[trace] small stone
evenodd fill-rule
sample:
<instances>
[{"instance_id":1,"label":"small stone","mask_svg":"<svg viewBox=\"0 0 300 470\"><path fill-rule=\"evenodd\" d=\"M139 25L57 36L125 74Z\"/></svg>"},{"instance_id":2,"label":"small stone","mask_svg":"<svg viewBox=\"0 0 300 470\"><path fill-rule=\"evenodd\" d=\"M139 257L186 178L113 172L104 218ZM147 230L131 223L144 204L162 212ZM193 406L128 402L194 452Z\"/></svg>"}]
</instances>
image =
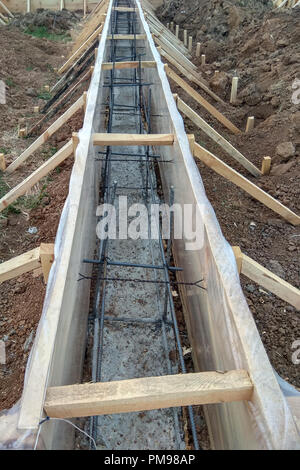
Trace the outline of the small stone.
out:
<instances>
[{"instance_id":1,"label":"small stone","mask_svg":"<svg viewBox=\"0 0 300 470\"><path fill-rule=\"evenodd\" d=\"M246 290L251 293L254 293L255 289L255 286L250 284L246 285Z\"/></svg>"},{"instance_id":2,"label":"small stone","mask_svg":"<svg viewBox=\"0 0 300 470\"><path fill-rule=\"evenodd\" d=\"M293 156L294 155L296 150L294 144L291 142L281 142L276 148L276 153L285 160L286 160Z\"/></svg>"},{"instance_id":3,"label":"small stone","mask_svg":"<svg viewBox=\"0 0 300 470\"><path fill-rule=\"evenodd\" d=\"M290 161L292 162L289 162L277 165L273 167L270 173L271 175L278 176L282 175L286 173L293 167L295 162L294 161Z\"/></svg>"}]
</instances>

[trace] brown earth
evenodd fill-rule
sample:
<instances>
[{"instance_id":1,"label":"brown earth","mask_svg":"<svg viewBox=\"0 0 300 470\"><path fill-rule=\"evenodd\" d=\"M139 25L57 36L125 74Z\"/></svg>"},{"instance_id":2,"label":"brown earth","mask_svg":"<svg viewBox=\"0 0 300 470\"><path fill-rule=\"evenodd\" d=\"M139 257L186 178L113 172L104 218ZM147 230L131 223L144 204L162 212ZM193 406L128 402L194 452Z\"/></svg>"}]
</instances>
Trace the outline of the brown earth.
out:
<instances>
[{"instance_id":1,"label":"brown earth","mask_svg":"<svg viewBox=\"0 0 300 470\"><path fill-rule=\"evenodd\" d=\"M7 164L13 160L34 141L36 137L21 139L17 136L18 123L30 125L41 118L32 112L34 106L42 106L47 102L37 96L43 92L43 85L53 85L58 78L53 68L61 64L66 54L66 44L56 41L35 38L21 32L15 28L0 27L0 41L2 52L0 60L0 79L5 80L7 104L1 105L3 118L0 123L0 151L5 153ZM0 410L10 408L20 397L23 387L24 373L29 354L41 314L45 292L45 287L42 276L35 277L32 272L24 275L0 285L0 339L5 341L6 357L6 365L0 365ZM12 210L0 214L0 261L3 262L38 246L42 243L54 243L61 212L68 192L69 179L74 157L70 157L32 189L29 194L15 203ZM82 125L83 114L80 110L45 144L28 159L26 163L9 176L0 174L0 191L15 186L43 163L68 141L73 131L78 131ZM41 133L71 105L70 101L50 120L42 128ZM31 234L27 231L31 227L36 227L37 233ZM77 99L82 90L73 96L73 100Z\"/></svg>"},{"instance_id":2,"label":"brown earth","mask_svg":"<svg viewBox=\"0 0 300 470\"><path fill-rule=\"evenodd\" d=\"M211 125L260 169L263 156L272 156L272 174L257 179L251 176L189 120L185 120L187 133L194 133L197 141L224 161L295 212L300 213L300 189L299 185L300 165L300 107L298 90L292 86L296 79L300 79L300 28L300 9L278 13L269 11L268 2L255 2L255 10L252 2L212 1L178 1L172 2L171 11L160 9L164 23L173 21L189 31L201 44L202 52L207 56L207 65L201 67L199 59L192 60L199 65L200 74L225 101L229 103L232 76L239 75L239 86L238 101L234 107L228 104L223 106L206 96L207 100L221 111L240 129L244 130L248 116L255 116L256 126L249 134L233 135L193 100L180 88L171 83L172 89ZM213 206L224 234L231 245L239 245L242 251L296 287L300 287L300 267L299 263L300 241L300 227L295 227L199 162L199 167L208 197ZM299 366L292 364L293 342L300 338L300 322L296 309L242 276L241 281L244 292L272 364L280 376L300 388ZM233 8L240 20L235 23L230 21L230 13ZM202 90L190 83L202 95ZM293 103L292 93L298 101ZM220 71L219 76L215 76L215 70ZM225 34L221 34L223 24Z\"/></svg>"}]
</instances>

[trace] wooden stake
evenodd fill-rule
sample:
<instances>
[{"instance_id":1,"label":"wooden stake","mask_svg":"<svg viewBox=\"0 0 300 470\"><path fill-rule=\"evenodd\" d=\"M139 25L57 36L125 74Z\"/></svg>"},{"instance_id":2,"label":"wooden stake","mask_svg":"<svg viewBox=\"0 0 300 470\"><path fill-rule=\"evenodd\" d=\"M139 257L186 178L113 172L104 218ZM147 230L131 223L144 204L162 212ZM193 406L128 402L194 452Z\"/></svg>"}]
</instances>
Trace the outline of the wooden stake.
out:
<instances>
[{"instance_id":1,"label":"wooden stake","mask_svg":"<svg viewBox=\"0 0 300 470\"><path fill-rule=\"evenodd\" d=\"M193 42L193 38L194 37L190 36L189 37L188 49L190 53L192 52Z\"/></svg>"},{"instance_id":2,"label":"wooden stake","mask_svg":"<svg viewBox=\"0 0 300 470\"><path fill-rule=\"evenodd\" d=\"M45 284L47 284L50 270L53 262L54 262L54 244L48 244L42 243L40 246L40 258L42 269Z\"/></svg>"},{"instance_id":3,"label":"wooden stake","mask_svg":"<svg viewBox=\"0 0 300 470\"><path fill-rule=\"evenodd\" d=\"M39 108L40 110L39 106L35 106L33 109L34 113L39 113Z\"/></svg>"},{"instance_id":4,"label":"wooden stake","mask_svg":"<svg viewBox=\"0 0 300 470\"><path fill-rule=\"evenodd\" d=\"M4 153L0 153L0 169L1 171L5 171L6 167L5 157Z\"/></svg>"},{"instance_id":5,"label":"wooden stake","mask_svg":"<svg viewBox=\"0 0 300 470\"><path fill-rule=\"evenodd\" d=\"M194 154L195 140L195 136L194 134L190 134L188 135L187 135L190 147L190 149L193 156Z\"/></svg>"},{"instance_id":6,"label":"wooden stake","mask_svg":"<svg viewBox=\"0 0 300 470\"><path fill-rule=\"evenodd\" d=\"M207 55L203 54L201 56L201 65L203 65L203 67L206 63L206 56Z\"/></svg>"},{"instance_id":7,"label":"wooden stake","mask_svg":"<svg viewBox=\"0 0 300 470\"><path fill-rule=\"evenodd\" d=\"M278 201L249 180L226 164L210 152L203 148L199 144L195 143L194 155L210 168L220 175L224 177L245 191L253 197L295 226L300 225L300 217Z\"/></svg>"},{"instance_id":8,"label":"wooden stake","mask_svg":"<svg viewBox=\"0 0 300 470\"><path fill-rule=\"evenodd\" d=\"M171 22L170 27L171 31L174 32L174 22Z\"/></svg>"},{"instance_id":9,"label":"wooden stake","mask_svg":"<svg viewBox=\"0 0 300 470\"><path fill-rule=\"evenodd\" d=\"M74 132L72 134L73 150L74 157L76 155L76 151L79 144L79 138L78 133Z\"/></svg>"},{"instance_id":10,"label":"wooden stake","mask_svg":"<svg viewBox=\"0 0 300 470\"><path fill-rule=\"evenodd\" d=\"M95 61L97 58L98 52L98 48L95 48Z\"/></svg>"},{"instance_id":11,"label":"wooden stake","mask_svg":"<svg viewBox=\"0 0 300 470\"><path fill-rule=\"evenodd\" d=\"M187 47L188 43L187 34L187 30L184 30L184 46Z\"/></svg>"},{"instance_id":12,"label":"wooden stake","mask_svg":"<svg viewBox=\"0 0 300 470\"><path fill-rule=\"evenodd\" d=\"M175 32L175 36L176 34L177 39L179 39L179 25L176 25Z\"/></svg>"},{"instance_id":13,"label":"wooden stake","mask_svg":"<svg viewBox=\"0 0 300 470\"><path fill-rule=\"evenodd\" d=\"M31 11L31 0L27 0L27 13L30 13Z\"/></svg>"},{"instance_id":14,"label":"wooden stake","mask_svg":"<svg viewBox=\"0 0 300 470\"><path fill-rule=\"evenodd\" d=\"M231 94L230 98L230 102L231 104L235 104L237 100L237 95L238 85L239 77L233 77L232 82Z\"/></svg>"},{"instance_id":15,"label":"wooden stake","mask_svg":"<svg viewBox=\"0 0 300 470\"><path fill-rule=\"evenodd\" d=\"M44 91L49 92L50 92L50 86L48 85L44 85Z\"/></svg>"},{"instance_id":16,"label":"wooden stake","mask_svg":"<svg viewBox=\"0 0 300 470\"><path fill-rule=\"evenodd\" d=\"M83 13L85 19L87 12L87 0L83 0Z\"/></svg>"},{"instance_id":17,"label":"wooden stake","mask_svg":"<svg viewBox=\"0 0 300 470\"><path fill-rule=\"evenodd\" d=\"M198 42L196 48L196 57L199 58L201 53L201 43Z\"/></svg>"},{"instance_id":18,"label":"wooden stake","mask_svg":"<svg viewBox=\"0 0 300 470\"><path fill-rule=\"evenodd\" d=\"M237 265L238 273L241 274L242 266L242 254L241 250L239 246L233 246L232 249L235 256Z\"/></svg>"},{"instance_id":19,"label":"wooden stake","mask_svg":"<svg viewBox=\"0 0 300 470\"><path fill-rule=\"evenodd\" d=\"M255 117L253 116L249 117L248 116L246 128L246 133L250 132L254 127L255 119Z\"/></svg>"},{"instance_id":20,"label":"wooden stake","mask_svg":"<svg viewBox=\"0 0 300 470\"><path fill-rule=\"evenodd\" d=\"M21 196L25 194L30 189L39 181L60 164L67 158L73 154L73 144L71 140L55 154L29 176L6 194L0 199L0 212L7 208L11 204Z\"/></svg>"},{"instance_id":21,"label":"wooden stake","mask_svg":"<svg viewBox=\"0 0 300 470\"><path fill-rule=\"evenodd\" d=\"M27 134L27 129L26 127L24 128L19 128L18 133L18 137L23 138L25 138Z\"/></svg>"},{"instance_id":22,"label":"wooden stake","mask_svg":"<svg viewBox=\"0 0 300 470\"><path fill-rule=\"evenodd\" d=\"M167 29L170 29L170 23L167 23Z\"/></svg>"},{"instance_id":23,"label":"wooden stake","mask_svg":"<svg viewBox=\"0 0 300 470\"><path fill-rule=\"evenodd\" d=\"M272 161L271 157L267 156L263 158L262 164L262 168L261 170L263 175L268 175L270 173L271 165L271 161Z\"/></svg>"}]
</instances>

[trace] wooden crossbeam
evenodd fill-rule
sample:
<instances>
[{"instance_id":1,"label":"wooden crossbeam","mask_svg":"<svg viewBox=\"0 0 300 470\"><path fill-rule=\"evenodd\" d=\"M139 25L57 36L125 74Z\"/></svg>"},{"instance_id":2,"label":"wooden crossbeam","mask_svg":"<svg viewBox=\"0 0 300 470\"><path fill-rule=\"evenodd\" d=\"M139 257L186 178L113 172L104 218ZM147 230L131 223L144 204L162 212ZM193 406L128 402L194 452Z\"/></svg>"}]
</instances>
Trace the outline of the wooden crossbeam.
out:
<instances>
[{"instance_id":1,"label":"wooden crossbeam","mask_svg":"<svg viewBox=\"0 0 300 470\"><path fill-rule=\"evenodd\" d=\"M82 95L65 113L61 116L42 134L16 159L7 167L6 172L9 174L16 170L19 166L23 163L42 145L59 129L79 110L83 108L85 102L84 95Z\"/></svg>"},{"instance_id":2,"label":"wooden crossbeam","mask_svg":"<svg viewBox=\"0 0 300 470\"><path fill-rule=\"evenodd\" d=\"M100 25L89 37L72 55L58 71L59 74L61 74L67 70L73 63L79 55L81 55L91 42L94 41L101 32L103 28L103 25Z\"/></svg>"},{"instance_id":3,"label":"wooden crossbeam","mask_svg":"<svg viewBox=\"0 0 300 470\"><path fill-rule=\"evenodd\" d=\"M46 244L42 243L39 247L29 251L10 260L0 264L0 284L5 281L18 277L23 274L37 269L41 267L44 278L45 283L47 283L48 278L51 266L54 260L54 244Z\"/></svg>"},{"instance_id":4,"label":"wooden crossbeam","mask_svg":"<svg viewBox=\"0 0 300 470\"><path fill-rule=\"evenodd\" d=\"M243 370L236 370L223 373L217 372L192 373L184 375L172 375L160 377L150 377L110 382L92 383L48 388L44 405L46 416L60 418L69 418L141 411L182 406L250 400L253 392L253 386L247 372Z\"/></svg>"},{"instance_id":5,"label":"wooden crossbeam","mask_svg":"<svg viewBox=\"0 0 300 470\"><path fill-rule=\"evenodd\" d=\"M235 254L239 268L239 272L285 301L294 306L298 310L300 310L300 290L290 284L248 256L241 252L238 247L232 247ZM236 254L240 251L240 256Z\"/></svg>"},{"instance_id":6,"label":"wooden crossbeam","mask_svg":"<svg viewBox=\"0 0 300 470\"><path fill-rule=\"evenodd\" d=\"M215 142L232 157L253 175L256 176L261 176L262 172L233 146L222 136L216 131L203 119L182 100L178 96L177 103L178 109L203 131Z\"/></svg>"},{"instance_id":7,"label":"wooden crossbeam","mask_svg":"<svg viewBox=\"0 0 300 470\"><path fill-rule=\"evenodd\" d=\"M111 62L103 63L102 65L102 69L105 70L112 70L113 68L117 70L122 69L133 69L138 68L141 63L141 68L154 68L158 67L155 61L140 61L142 62L136 61L129 61L127 62L117 62L113 63Z\"/></svg>"},{"instance_id":8,"label":"wooden crossbeam","mask_svg":"<svg viewBox=\"0 0 300 470\"><path fill-rule=\"evenodd\" d=\"M233 133L236 134L240 133L240 130L230 121L221 113L213 106L198 93L180 77L167 65L165 65L165 69L168 76L176 83L196 101L202 106L213 116Z\"/></svg>"},{"instance_id":9,"label":"wooden crossbeam","mask_svg":"<svg viewBox=\"0 0 300 470\"><path fill-rule=\"evenodd\" d=\"M113 12L114 11L123 12L133 12L137 11L136 8L132 7L124 7L121 6L117 7L112 7Z\"/></svg>"},{"instance_id":10,"label":"wooden crossbeam","mask_svg":"<svg viewBox=\"0 0 300 470\"><path fill-rule=\"evenodd\" d=\"M144 34L135 34L137 35L131 34L114 34L113 36L111 35L107 35L107 40L113 40L111 39L118 40L135 40L133 39L140 40L146 40L147 38L148 37Z\"/></svg>"},{"instance_id":11,"label":"wooden crossbeam","mask_svg":"<svg viewBox=\"0 0 300 470\"><path fill-rule=\"evenodd\" d=\"M194 149L194 156L203 162L210 168L236 185L245 191L253 197L278 214L295 226L300 224L300 217L260 188L225 163L214 155L196 143Z\"/></svg>"},{"instance_id":12,"label":"wooden crossbeam","mask_svg":"<svg viewBox=\"0 0 300 470\"><path fill-rule=\"evenodd\" d=\"M55 154L36 170L28 177L18 185L12 189L0 199L0 212L6 208L21 196L25 194L30 189L41 179L47 175L51 171L55 168L73 153L73 143L71 139L70 141Z\"/></svg>"},{"instance_id":13,"label":"wooden crossbeam","mask_svg":"<svg viewBox=\"0 0 300 470\"><path fill-rule=\"evenodd\" d=\"M103 146L169 146L173 145L174 141L174 134L123 134L101 133L96 133L93 137L93 141L94 145Z\"/></svg>"}]
</instances>

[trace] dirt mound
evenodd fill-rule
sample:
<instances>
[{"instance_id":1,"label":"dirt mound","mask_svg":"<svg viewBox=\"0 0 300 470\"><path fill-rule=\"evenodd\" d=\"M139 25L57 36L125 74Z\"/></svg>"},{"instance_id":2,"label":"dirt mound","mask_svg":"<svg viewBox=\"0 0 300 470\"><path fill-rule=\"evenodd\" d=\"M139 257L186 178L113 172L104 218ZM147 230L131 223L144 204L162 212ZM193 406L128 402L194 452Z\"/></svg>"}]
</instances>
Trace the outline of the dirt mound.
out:
<instances>
[{"instance_id":1,"label":"dirt mound","mask_svg":"<svg viewBox=\"0 0 300 470\"><path fill-rule=\"evenodd\" d=\"M46 28L47 30L57 34L61 34L72 29L81 18L79 15L71 11L65 9L56 11L40 8L34 12L23 15L19 14L12 20L11 25L18 27L25 31L32 31L38 28Z\"/></svg>"},{"instance_id":2,"label":"dirt mound","mask_svg":"<svg viewBox=\"0 0 300 470\"><path fill-rule=\"evenodd\" d=\"M157 12L158 16L164 21L173 21L188 30L189 32L194 33L198 31L199 36L202 32L209 36L221 39L228 36L232 31L242 26L253 23L255 19L259 19L265 12L270 10L274 7L271 0L225 0L166 0L163 5Z\"/></svg>"}]
</instances>

